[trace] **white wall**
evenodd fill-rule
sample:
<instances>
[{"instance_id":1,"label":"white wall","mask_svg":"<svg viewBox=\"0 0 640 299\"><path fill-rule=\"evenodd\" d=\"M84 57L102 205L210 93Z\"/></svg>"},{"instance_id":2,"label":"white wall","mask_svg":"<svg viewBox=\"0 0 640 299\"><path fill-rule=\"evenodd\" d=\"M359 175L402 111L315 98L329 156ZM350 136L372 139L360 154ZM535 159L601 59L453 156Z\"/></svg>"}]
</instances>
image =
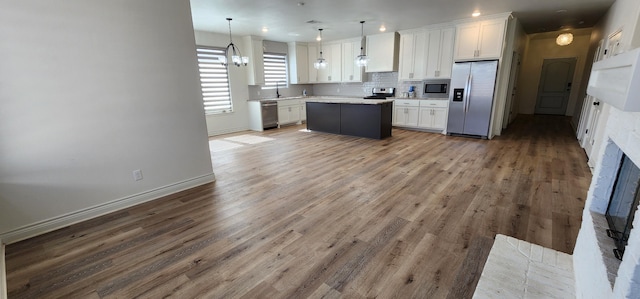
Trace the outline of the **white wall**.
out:
<instances>
[{"instance_id":1,"label":"white wall","mask_svg":"<svg viewBox=\"0 0 640 299\"><path fill-rule=\"evenodd\" d=\"M62 1L38 0L4 1L0 5L0 135L0 238L9 242L119 208L134 201L141 201L213 180L213 175L196 63L194 37L188 0L68 0ZM132 172L135 168L143 170L144 180L133 181Z\"/></svg>"},{"instance_id":2,"label":"white wall","mask_svg":"<svg viewBox=\"0 0 640 299\"><path fill-rule=\"evenodd\" d=\"M547 33L529 35L529 41L522 62L518 85L517 95L519 103L519 112L523 114L534 114L542 68L544 59L563 58L567 58L576 57L577 59L572 85L572 89L565 115L573 115L575 109L576 103L584 98L584 91L581 87L583 82L587 80L589 74L584 72L589 52L591 29L582 29L569 31L575 35L572 44L565 46L558 46L555 42L556 37L565 31L558 31Z\"/></svg>"}]
</instances>

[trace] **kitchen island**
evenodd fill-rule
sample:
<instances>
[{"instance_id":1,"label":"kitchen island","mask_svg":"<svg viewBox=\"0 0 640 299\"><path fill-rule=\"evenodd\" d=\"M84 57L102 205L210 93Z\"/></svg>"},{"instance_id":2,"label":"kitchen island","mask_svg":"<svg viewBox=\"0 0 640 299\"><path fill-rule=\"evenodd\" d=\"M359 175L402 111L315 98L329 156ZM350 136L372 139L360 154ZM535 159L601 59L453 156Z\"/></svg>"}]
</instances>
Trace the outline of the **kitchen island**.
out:
<instances>
[{"instance_id":1,"label":"kitchen island","mask_svg":"<svg viewBox=\"0 0 640 299\"><path fill-rule=\"evenodd\" d=\"M338 134L378 139L382 139L391 136L392 120L392 106L393 100L378 100L347 98L310 98L306 100L307 126L307 130Z\"/></svg>"}]
</instances>

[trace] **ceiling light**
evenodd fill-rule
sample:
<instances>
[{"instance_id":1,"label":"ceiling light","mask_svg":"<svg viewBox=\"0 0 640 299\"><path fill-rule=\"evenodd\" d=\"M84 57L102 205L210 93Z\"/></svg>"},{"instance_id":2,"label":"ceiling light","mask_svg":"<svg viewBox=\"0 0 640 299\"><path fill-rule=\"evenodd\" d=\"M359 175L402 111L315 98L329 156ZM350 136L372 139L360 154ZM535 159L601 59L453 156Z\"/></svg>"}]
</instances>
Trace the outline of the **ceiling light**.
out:
<instances>
[{"instance_id":1,"label":"ceiling light","mask_svg":"<svg viewBox=\"0 0 640 299\"><path fill-rule=\"evenodd\" d=\"M386 27L383 25L381 25L379 29L380 32L385 32L386 31Z\"/></svg>"},{"instance_id":2,"label":"ceiling light","mask_svg":"<svg viewBox=\"0 0 640 299\"><path fill-rule=\"evenodd\" d=\"M269 31L267 27L262 27L261 31L265 33Z\"/></svg>"},{"instance_id":3,"label":"ceiling light","mask_svg":"<svg viewBox=\"0 0 640 299\"><path fill-rule=\"evenodd\" d=\"M318 69L322 69L326 68L327 64L327 62L322 56L322 30L324 29L318 29L319 33L319 37L320 45L319 57L314 64L314 68Z\"/></svg>"},{"instance_id":4,"label":"ceiling light","mask_svg":"<svg viewBox=\"0 0 640 299\"><path fill-rule=\"evenodd\" d=\"M365 21L360 21L361 25L361 40L360 55L357 56L355 60L355 64L359 67L366 67L369 61L369 57L364 53L363 40L364 42L364 30L363 28Z\"/></svg>"},{"instance_id":5,"label":"ceiling light","mask_svg":"<svg viewBox=\"0 0 640 299\"><path fill-rule=\"evenodd\" d=\"M242 56L240 51L234 44L232 40L231 28L230 23L233 18L226 18L229 24L229 30L230 42L225 51L225 56L219 57L219 61L225 66L228 66L228 62L227 57L229 53L229 49L231 48L232 56L231 61L232 59L233 64L239 67L242 65L247 65L249 61L248 57Z\"/></svg>"},{"instance_id":6,"label":"ceiling light","mask_svg":"<svg viewBox=\"0 0 640 299\"><path fill-rule=\"evenodd\" d=\"M573 40L573 34L569 33L562 33L564 34L560 34L556 39L556 43L561 46L565 46L571 44Z\"/></svg>"},{"instance_id":7,"label":"ceiling light","mask_svg":"<svg viewBox=\"0 0 640 299\"><path fill-rule=\"evenodd\" d=\"M480 11L476 11L478 10L474 11L472 14L472 17L477 17L481 15Z\"/></svg>"}]
</instances>

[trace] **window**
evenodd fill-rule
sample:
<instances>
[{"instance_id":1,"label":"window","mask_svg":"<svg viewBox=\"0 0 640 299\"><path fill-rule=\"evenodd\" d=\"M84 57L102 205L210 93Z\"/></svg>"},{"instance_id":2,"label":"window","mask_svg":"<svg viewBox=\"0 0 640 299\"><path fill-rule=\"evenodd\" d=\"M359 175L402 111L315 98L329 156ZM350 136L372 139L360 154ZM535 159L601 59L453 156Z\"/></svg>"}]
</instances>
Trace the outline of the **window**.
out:
<instances>
[{"instance_id":1,"label":"window","mask_svg":"<svg viewBox=\"0 0 640 299\"><path fill-rule=\"evenodd\" d=\"M232 112L232 103L230 93L229 82L227 68L219 62L218 58L225 55L225 49L221 48L206 47L202 46L197 46L197 55L199 71L200 75L201 87L204 103L205 113L210 114L225 113Z\"/></svg>"},{"instance_id":2,"label":"window","mask_svg":"<svg viewBox=\"0 0 640 299\"><path fill-rule=\"evenodd\" d=\"M264 65L264 73L265 85L263 89L275 88L277 83L281 87L286 87L288 83L287 68L287 58L286 54L272 53L263 53Z\"/></svg>"}]
</instances>

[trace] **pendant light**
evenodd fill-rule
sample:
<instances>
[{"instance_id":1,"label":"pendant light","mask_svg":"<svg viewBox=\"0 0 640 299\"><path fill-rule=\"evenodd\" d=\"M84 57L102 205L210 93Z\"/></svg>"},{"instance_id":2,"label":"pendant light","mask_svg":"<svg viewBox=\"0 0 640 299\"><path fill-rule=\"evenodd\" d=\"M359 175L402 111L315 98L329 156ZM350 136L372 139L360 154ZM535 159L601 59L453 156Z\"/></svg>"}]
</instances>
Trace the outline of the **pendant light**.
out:
<instances>
[{"instance_id":1,"label":"pendant light","mask_svg":"<svg viewBox=\"0 0 640 299\"><path fill-rule=\"evenodd\" d=\"M365 21L360 21L361 25L361 42L360 53L361 54L356 57L355 62L356 66L361 67L366 67L369 61L369 57L364 53L364 49L363 45L364 41L364 30L363 28Z\"/></svg>"},{"instance_id":2,"label":"pendant light","mask_svg":"<svg viewBox=\"0 0 640 299\"><path fill-rule=\"evenodd\" d=\"M235 45L232 40L231 27L230 23L233 18L226 18L229 24L229 30L230 42L226 48L224 57L219 57L219 61L225 66L228 66L228 62L227 57L231 48L231 55L232 53L231 59L234 65L238 67L242 65L246 66L249 62L249 58L245 56L242 56L240 51Z\"/></svg>"},{"instance_id":3,"label":"pendant light","mask_svg":"<svg viewBox=\"0 0 640 299\"><path fill-rule=\"evenodd\" d=\"M319 31L319 36L320 46L319 57L314 64L314 68L317 69L322 69L326 68L327 64L327 62L322 56L322 30L324 29L318 29Z\"/></svg>"}]
</instances>

